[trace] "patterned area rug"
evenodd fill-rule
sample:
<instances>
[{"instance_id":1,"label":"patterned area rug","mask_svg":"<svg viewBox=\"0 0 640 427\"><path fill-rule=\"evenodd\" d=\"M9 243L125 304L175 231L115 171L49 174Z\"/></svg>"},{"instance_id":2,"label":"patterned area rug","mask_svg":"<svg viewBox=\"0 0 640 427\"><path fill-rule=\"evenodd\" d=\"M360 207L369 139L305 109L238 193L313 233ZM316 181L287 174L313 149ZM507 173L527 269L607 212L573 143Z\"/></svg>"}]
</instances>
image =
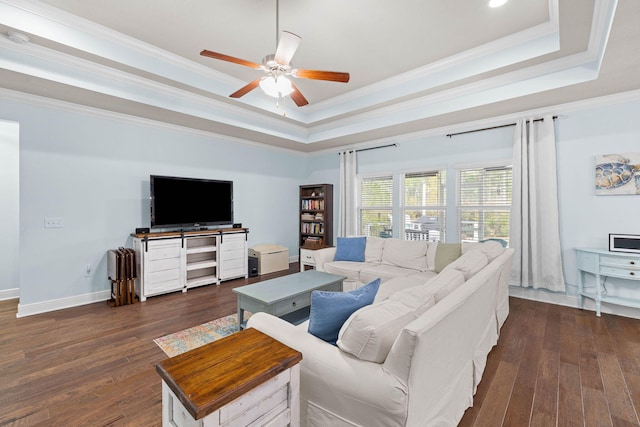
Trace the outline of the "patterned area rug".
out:
<instances>
[{"instance_id":1,"label":"patterned area rug","mask_svg":"<svg viewBox=\"0 0 640 427\"><path fill-rule=\"evenodd\" d=\"M233 314L209 322L158 338L153 341L170 357L172 357L224 337L232 334L238 331L237 320L237 314ZM248 313L245 312L245 321L248 317Z\"/></svg>"}]
</instances>

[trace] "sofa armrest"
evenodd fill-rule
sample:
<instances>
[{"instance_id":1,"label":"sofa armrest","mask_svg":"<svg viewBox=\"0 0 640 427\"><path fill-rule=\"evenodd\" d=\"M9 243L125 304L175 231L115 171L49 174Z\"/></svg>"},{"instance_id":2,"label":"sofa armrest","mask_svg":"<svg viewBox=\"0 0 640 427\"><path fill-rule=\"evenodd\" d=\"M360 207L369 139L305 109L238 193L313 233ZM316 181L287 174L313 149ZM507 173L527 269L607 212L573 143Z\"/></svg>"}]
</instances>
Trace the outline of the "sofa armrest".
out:
<instances>
[{"instance_id":1,"label":"sofa armrest","mask_svg":"<svg viewBox=\"0 0 640 427\"><path fill-rule=\"evenodd\" d=\"M326 248L318 249L313 252L314 256L315 266L318 271L327 272L324 268L325 263L333 261L336 251L336 247L330 247Z\"/></svg>"},{"instance_id":2,"label":"sofa armrest","mask_svg":"<svg viewBox=\"0 0 640 427\"><path fill-rule=\"evenodd\" d=\"M256 313L249 318L247 326L255 328L303 354L301 365L301 409L304 414L309 406L318 407L358 425L402 425L406 416L408 393L406 386L382 369L382 364L363 361L343 352L338 348L308 333L306 324L295 326L277 317L264 313Z\"/></svg>"}]
</instances>

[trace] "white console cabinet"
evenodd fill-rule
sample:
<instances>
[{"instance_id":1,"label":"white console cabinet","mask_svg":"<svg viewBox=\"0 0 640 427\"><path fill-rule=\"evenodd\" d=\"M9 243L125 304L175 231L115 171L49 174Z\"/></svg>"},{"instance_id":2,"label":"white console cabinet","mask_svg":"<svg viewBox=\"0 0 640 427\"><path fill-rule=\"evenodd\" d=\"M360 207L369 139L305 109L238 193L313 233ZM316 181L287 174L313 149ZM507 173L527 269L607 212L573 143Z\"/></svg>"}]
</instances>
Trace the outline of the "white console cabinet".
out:
<instances>
[{"instance_id":1,"label":"white console cabinet","mask_svg":"<svg viewBox=\"0 0 640 427\"><path fill-rule=\"evenodd\" d=\"M133 244L136 255L137 270L136 293L141 301L145 301L147 297L177 291L185 291L190 288L212 284L218 284L222 280L248 276L247 255L247 240L248 228L185 232L175 232L140 234L133 234Z\"/></svg>"},{"instance_id":2,"label":"white console cabinet","mask_svg":"<svg viewBox=\"0 0 640 427\"><path fill-rule=\"evenodd\" d=\"M601 302L610 303L628 307L640 308L640 297L629 297L609 296L604 288L605 282L608 277L627 280L636 286L640 283L640 254L618 253L600 249L576 248L578 271L578 288L580 300L580 309L583 305L582 297L586 297L594 300L596 307L596 315L601 316ZM592 292L586 290L584 284L584 274L592 274L595 278L595 288Z\"/></svg>"},{"instance_id":3,"label":"white console cabinet","mask_svg":"<svg viewBox=\"0 0 640 427\"><path fill-rule=\"evenodd\" d=\"M225 233L220 236L220 261L219 276L220 280L227 280L238 277L247 277L248 271L248 258L247 237L246 233Z\"/></svg>"}]
</instances>

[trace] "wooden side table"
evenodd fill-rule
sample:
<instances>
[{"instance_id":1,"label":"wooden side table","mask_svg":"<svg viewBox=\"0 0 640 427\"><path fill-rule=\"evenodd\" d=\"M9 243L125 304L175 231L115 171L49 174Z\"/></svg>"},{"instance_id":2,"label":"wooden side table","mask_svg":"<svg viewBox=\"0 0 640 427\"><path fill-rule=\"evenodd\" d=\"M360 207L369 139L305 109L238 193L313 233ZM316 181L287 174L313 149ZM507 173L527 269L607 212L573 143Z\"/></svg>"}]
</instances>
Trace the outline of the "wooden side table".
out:
<instances>
[{"instance_id":1,"label":"wooden side table","mask_svg":"<svg viewBox=\"0 0 640 427\"><path fill-rule=\"evenodd\" d=\"M299 363L303 355L258 330L250 328L158 363L156 369L163 381L163 426L195 427L263 425L278 426L299 426L300 411L299 396Z\"/></svg>"}]
</instances>

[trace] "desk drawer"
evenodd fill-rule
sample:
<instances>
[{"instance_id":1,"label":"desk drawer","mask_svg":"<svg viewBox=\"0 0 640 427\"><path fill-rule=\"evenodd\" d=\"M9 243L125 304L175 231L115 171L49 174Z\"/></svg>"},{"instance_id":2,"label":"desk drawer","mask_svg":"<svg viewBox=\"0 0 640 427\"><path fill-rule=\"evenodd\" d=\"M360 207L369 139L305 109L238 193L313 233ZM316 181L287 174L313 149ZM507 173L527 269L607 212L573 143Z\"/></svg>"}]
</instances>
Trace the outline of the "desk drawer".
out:
<instances>
[{"instance_id":1,"label":"desk drawer","mask_svg":"<svg viewBox=\"0 0 640 427\"><path fill-rule=\"evenodd\" d=\"M312 251L300 249L300 262L302 262L308 265L315 265L315 260Z\"/></svg>"},{"instance_id":2,"label":"desk drawer","mask_svg":"<svg viewBox=\"0 0 640 427\"><path fill-rule=\"evenodd\" d=\"M307 293L286 299L277 303L273 307L273 314L276 316L281 316L288 313L292 312L305 307L309 306L311 302L311 294Z\"/></svg>"},{"instance_id":3,"label":"desk drawer","mask_svg":"<svg viewBox=\"0 0 640 427\"><path fill-rule=\"evenodd\" d=\"M636 269L624 268L620 268L605 266L601 266L600 273L607 276L616 277L627 279L636 280L640 280L640 270Z\"/></svg>"},{"instance_id":4,"label":"desk drawer","mask_svg":"<svg viewBox=\"0 0 640 427\"><path fill-rule=\"evenodd\" d=\"M602 265L625 268L634 269L640 269L640 257L633 258L619 257L612 257L603 255L600 259Z\"/></svg>"}]
</instances>

